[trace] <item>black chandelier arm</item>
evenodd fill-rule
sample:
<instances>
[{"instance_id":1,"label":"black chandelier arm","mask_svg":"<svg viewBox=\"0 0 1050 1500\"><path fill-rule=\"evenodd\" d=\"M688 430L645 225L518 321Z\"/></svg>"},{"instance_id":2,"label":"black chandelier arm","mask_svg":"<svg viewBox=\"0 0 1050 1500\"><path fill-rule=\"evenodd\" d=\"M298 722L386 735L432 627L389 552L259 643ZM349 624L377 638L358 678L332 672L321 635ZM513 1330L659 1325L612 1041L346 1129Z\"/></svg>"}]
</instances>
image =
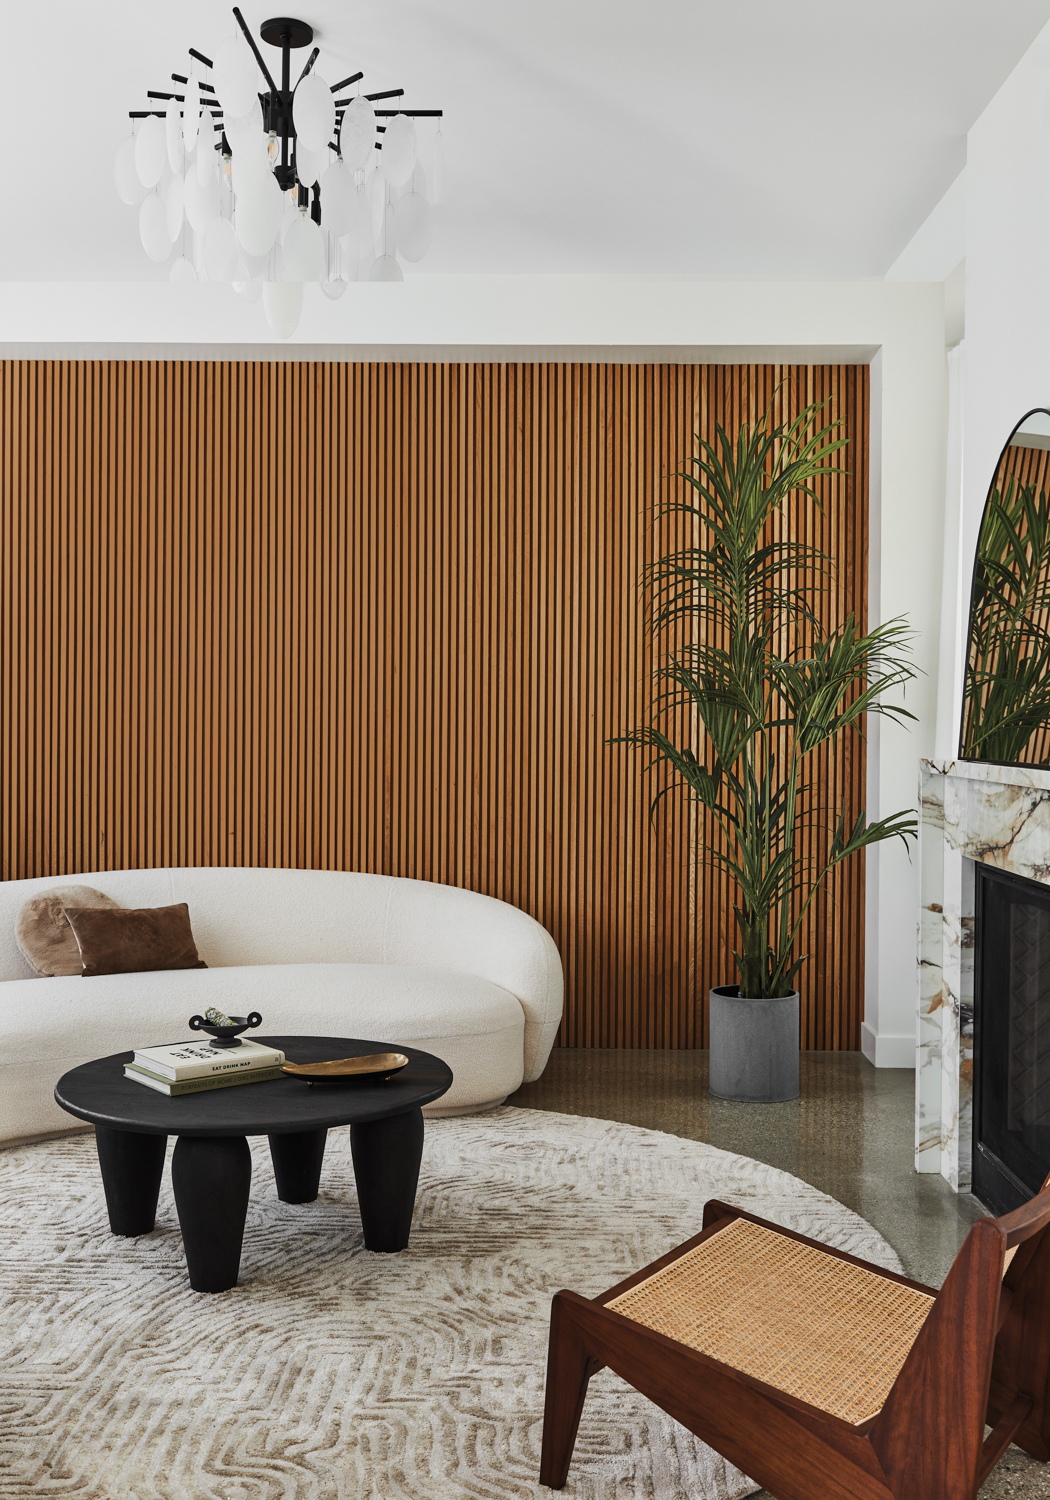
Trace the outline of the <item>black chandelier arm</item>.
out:
<instances>
[{"instance_id":1,"label":"black chandelier arm","mask_svg":"<svg viewBox=\"0 0 1050 1500\"><path fill-rule=\"evenodd\" d=\"M152 117L162 119L166 119L166 111L158 110L128 110L128 117L131 119L142 119ZM221 111L208 111L215 119L221 119Z\"/></svg>"},{"instance_id":2,"label":"black chandelier arm","mask_svg":"<svg viewBox=\"0 0 1050 1500\"><path fill-rule=\"evenodd\" d=\"M199 89L214 94L215 90L213 86L201 80L197 80ZM186 85L189 81L188 77L176 73L172 73L171 77L173 81Z\"/></svg>"},{"instance_id":3,"label":"black chandelier arm","mask_svg":"<svg viewBox=\"0 0 1050 1500\"><path fill-rule=\"evenodd\" d=\"M239 8L234 5L233 14L252 51L266 81L271 95L279 92L271 75Z\"/></svg>"},{"instance_id":4,"label":"black chandelier arm","mask_svg":"<svg viewBox=\"0 0 1050 1500\"><path fill-rule=\"evenodd\" d=\"M296 86L303 81L311 71L319 55L320 49L315 46L302 70Z\"/></svg>"},{"instance_id":5,"label":"black chandelier arm","mask_svg":"<svg viewBox=\"0 0 1050 1500\"><path fill-rule=\"evenodd\" d=\"M147 98L161 100L174 100L180 103L184 103L184 95L175 93L166 93L147 89ZM204 104L201 110L202 115L207 114L217 121L223 121L223 112L221 108L211 108ZM162 118L166 118L166 111L147 111L129 111L131 118L141 118L154 115Z\"/></svg>"},{"instance_id":6,"label":"black chandelier arm","mask_svg":"<svg viewBox=\"0 0 1050 1500\"><path fill-rule=\"evenodd\" d=\"M295 170L289 160L295 135L291 117L293 90L290 79L290 50L310 44L313 30L304 23L288 21L266 22L262 28L264 40L280 48L282 55L282 77L280 87L276 84L238 6L233 6L232 11L268 87L268 94L260 96L264 117L264 128L281 139L280 163L273 172L283 188L295 179ZM207 113L222 126L224 112L214 86L201 80L194 80L210 97L201 101L202 113ZM389 109L374 110L377 119L391 119L402 113L410 118L443 118L443 109ZM362 95L371 103L387 100L400 100L406 91L402 88L393 88ZM146 90L149 100L185 102L185 93ZM340 132L345 111L355 100L335 98L336 138ZM333 95L361 80L364 75L360 70L329 86ZM165 118L165 110L129 110L129 119ZM320 48L314 46L295 86L309 75L320 54ZM191 46L188 54L210 69L214 66L212 60ZM172 72L172 82L188 86L190 77ZM229 153L226 137L223 131L220 152ZM388 126L376 124L377 137L385 134ZM319 205L315 189L313 216L317 216ZM337 139L329 144L338 155L340 147ZM382 140L376 139L375 150L382 151Z\"/></svg>"},{"instance_id":7,"label":"black chandelier arm","mask_svg":"<svg viewBox=\"0 0 1050 1500\"><path fill-rule=\"evenodd\" d=\"M286 32L282 40L282 63L280 103L281 168L278 180L282 187L287 187L290 167L289 154L289 138L294 129L291 113L290 66L290 42ZM271 128L273 128L273 119L271 114Z\"/></svg>"},{"instance_id":8,"label":"black chandelier arm","mask_svg":"<svg viewBox=\"0 0 1050 1500\"><path fill-rule=\"evenodd\" d=\"M185 102L185 95L181 93L147 90L147 99L175 100L181 103ZM215 116L222 116L223 111L216 100L203 100L201 104L202 111L208 112Z\"/></svg>"}]
</instances>

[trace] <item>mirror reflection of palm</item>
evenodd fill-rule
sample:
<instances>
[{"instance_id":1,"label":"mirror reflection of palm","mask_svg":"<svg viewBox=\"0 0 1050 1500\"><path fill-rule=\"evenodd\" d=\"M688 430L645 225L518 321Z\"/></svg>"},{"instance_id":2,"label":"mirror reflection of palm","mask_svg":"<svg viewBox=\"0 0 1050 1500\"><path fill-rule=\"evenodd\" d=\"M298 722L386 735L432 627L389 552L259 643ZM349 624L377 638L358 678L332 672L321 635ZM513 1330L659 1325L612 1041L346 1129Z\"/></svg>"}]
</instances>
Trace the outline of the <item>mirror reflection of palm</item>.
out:
<instances>
[{"instance_id":1,"label":"mirror reflection of palm","mask_svg":"<svg viewBox=\"0 0 1050 1500\"><path fill-rule=\"evenodd\" d=\"M984 512L973 577L960 755L966 759L1038 766L1050 766L1050 446L1050 411L1030 412L1011 435L997 466Z\"/></svg>"}]
</instances>

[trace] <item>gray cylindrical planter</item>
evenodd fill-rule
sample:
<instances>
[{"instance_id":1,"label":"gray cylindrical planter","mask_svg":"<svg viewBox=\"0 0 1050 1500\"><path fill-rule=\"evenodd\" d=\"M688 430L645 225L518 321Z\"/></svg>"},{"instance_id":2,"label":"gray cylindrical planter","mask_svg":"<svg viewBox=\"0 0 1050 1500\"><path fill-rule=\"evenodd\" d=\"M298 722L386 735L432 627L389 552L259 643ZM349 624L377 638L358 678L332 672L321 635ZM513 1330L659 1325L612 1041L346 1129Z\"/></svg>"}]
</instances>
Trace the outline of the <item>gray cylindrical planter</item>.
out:
<instances>
[{"instance_id":1,"label":"gray cylindrical planter","mask_svg":"<svg viewBox=\"0 0 1050 1500\"><path fill-rule=\"evenodd\" d=\"M799 993L771 999L741 999L736 985L710 989L710 1053L709 1092L716 1097L741 1102L782 1102L799 1096Z\"/></svg>"}]
</instances>

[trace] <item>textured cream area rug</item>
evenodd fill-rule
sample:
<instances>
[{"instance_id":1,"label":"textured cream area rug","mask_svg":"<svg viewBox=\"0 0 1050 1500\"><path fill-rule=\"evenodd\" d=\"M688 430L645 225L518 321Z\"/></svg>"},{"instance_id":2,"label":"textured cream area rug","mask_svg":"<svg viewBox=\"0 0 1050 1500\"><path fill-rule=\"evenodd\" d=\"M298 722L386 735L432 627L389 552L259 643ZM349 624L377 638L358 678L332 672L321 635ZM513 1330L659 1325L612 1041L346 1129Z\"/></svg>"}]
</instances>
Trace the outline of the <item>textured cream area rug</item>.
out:
<instances>
[{"instance_id":1,"label":"textured cream area rug","mask_svg":"<svg viewBox=\"0 0 1050 1500\"><path fill-rule=\"evenodd\" d=\"M265 1141L253 1143L254 1173L239 1287L214 1297L190 1291L167 1173L154 1234L128 1241L110 1235L91 1136L1 1151L0 1299L4 1341L0 1369L0 1497L24 1500L293 1500L477 1500L553 1495L537 1484L549 1301L560 1286L592 1296L699 1230L705 1199L718 1196L893 1269L900 1266L891 1248L863 1219L796 1178L745 1158L671 1136L614 1123L505 1107L490 1115L429 1122L411 1248L397 1256L362 1251L347 1129L331 1133L318 1201L291 1207L277 1200ZM592 1380L565 1496L610 1500L731 1500L756 1487L606 1370Z\"/></svg>"}]
</instances>

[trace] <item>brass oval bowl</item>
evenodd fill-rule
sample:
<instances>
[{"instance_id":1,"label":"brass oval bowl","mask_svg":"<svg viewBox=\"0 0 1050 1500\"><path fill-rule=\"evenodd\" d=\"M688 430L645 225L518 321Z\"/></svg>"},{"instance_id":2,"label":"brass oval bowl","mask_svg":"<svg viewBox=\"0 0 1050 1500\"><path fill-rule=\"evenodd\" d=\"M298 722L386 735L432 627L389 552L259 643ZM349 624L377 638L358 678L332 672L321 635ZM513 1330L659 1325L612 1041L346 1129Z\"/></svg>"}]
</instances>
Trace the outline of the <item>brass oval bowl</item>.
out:
<instances>
[{"instance_id":1,"label":"brass oval bowl","mask_svg":"<svg viewBox=\"0 0 1050 1500\"><path fill-rule=\"evenodd\" d=\"M403 1053L390 1052L305 1064L286 1062L281 1065L281 1071L292 1077L300 1078L309 1083L343 1083L360 1079L388 1078L406 1066L409 1060Z\"/></svg>"}]
</instances>

